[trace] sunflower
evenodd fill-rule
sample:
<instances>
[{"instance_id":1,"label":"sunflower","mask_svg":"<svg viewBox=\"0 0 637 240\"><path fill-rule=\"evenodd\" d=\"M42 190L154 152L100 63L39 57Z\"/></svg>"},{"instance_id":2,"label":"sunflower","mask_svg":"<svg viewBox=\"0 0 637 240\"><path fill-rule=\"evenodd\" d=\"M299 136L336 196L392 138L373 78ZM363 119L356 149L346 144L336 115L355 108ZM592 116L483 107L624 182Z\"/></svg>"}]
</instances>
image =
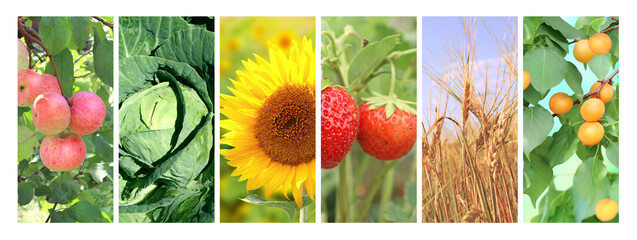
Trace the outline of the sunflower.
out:
<instances>
[{"instance_id":1,"label":"sunflower","mask_svg":"<svg viewBox=\"0 0 637 240\"><path fill-rule=\"evenodd\" d=\"M235 148L221 150L229 165L236 168L230 176L240 176L239 181L247 181L247 190L255 190L265 185L265 198L268 199L272 192L281 187L287 199L290 187L298 208L302 207L303 188L314 201L315 191L315 55L311 40L304 38L300 47L295 40L291 43L289 58L277 44L269 44L269 61L255 54L255 60L242 61L245 70L236 72L239 80L230 79L234 87L229 87L232 95L221 94L221 112L229 119L221 121L221 126L230 131L221 138L221 143L233 146Z\"/></svg>"}]
</instances>

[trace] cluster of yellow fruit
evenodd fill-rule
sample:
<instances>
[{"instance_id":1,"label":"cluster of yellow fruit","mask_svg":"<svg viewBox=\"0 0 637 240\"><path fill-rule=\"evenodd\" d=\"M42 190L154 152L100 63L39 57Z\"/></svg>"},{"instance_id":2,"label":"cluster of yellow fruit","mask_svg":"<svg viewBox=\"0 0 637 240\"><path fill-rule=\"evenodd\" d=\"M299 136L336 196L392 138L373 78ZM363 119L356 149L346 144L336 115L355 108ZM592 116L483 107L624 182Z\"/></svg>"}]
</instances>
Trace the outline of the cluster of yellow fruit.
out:
<instances>
[{"instance_id":1,"label":"cluster of yellow fruit","mask_svg":"<svg viewBox=\"0 0 637 240\"><path fill-rule=\"evenodd\" d=\"M576 60L582 63L586 63L592 60L596 53L598 55L603 55L608 53L612 46L612 42L610 38L607 34L603 33L596 33L587 39L584 39L577 41L573 49L573 54Z\"/></svg>"},{"instance_id":2,"label":"cluster of yellow fruit","mask_svg":"<svg viewBox=\"0 0 637 240\"><path fill-rule=\"evenodd\" d=\"M600 121L605 111L605 103L608 103L611 99L614 93L613 87L609 84L598 81L591 87L590 92L595 91L603 83L603 85L598 93L590 95L590 99L586 100L580 107L580 114L585 122L580 127L578 131L578 138L584 145L591 146L600 142L604 134L604 129ZM570 111L574 103L572 98L565 93L560 92L553 95L549 101L549 107L553 113L560 115Z\"/></svg>"}]
</instances>

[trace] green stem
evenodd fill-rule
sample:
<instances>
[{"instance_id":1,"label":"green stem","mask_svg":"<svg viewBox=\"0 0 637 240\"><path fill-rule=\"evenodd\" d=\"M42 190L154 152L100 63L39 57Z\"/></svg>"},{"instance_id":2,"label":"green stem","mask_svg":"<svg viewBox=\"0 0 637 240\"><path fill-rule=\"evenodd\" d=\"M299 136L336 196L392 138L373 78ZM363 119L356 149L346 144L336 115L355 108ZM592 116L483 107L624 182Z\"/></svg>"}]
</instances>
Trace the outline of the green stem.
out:
<instances>
[{"instance_id":1,"label":"green stem","mask_svg":"<svg viewBox=\"0 0 637 240\"><path fill-rule=\"evenodd\" d=\"M300 209L299 214L299 223L305 223L305 212L307 207L302 207L304 208Z\"/></svg>"},{"instance_id":2,"label":"green stem","mask_svg":"<svg viewBox=\"0 0 637 240\"><path fill-rule=\"evenodd\" d=\"M383 214L385 213L385 210L391 198L393 191L393 182L394 178L395 168L391 168L387 173L384 179L383 187L381 191L381 198L378 218L380 222L384 222L384 218Z\"/></svg>"},{"instance_id":3,"label":"green stem","mask_svg":"<svg viewBox=\"0 0 637 240\"><path fill-rule=\"evenodd\" d=\"M413 49L410 49L402 51L396 51L391 53L387 58L390 59L394 59L394 60L399 58L405 55L406 55L418 52L416 48L411 48Z\"/></svg>"},{"instance_id":4,"label":"green stem","mask_svg":"<svg viewBox=\"0 0 637 240\"><path fill-rule=\"evenodd\" d=\"M358 169L355 181L355 186L356 186L360 185L363 179L363 176L366 171L365 172L367 164L368 166L369 158L367 157L362 157L362 158L358 167Z\"/></svg>"},{"instance_id":5,"label":"green stem","mask_svg":"<svg viewBox=\"0 0 637 240\"><path fill-rule=\"evenodd\" d=\"M395 87L396 79L396 71L395 66L392 60L388 60L390 65L391 73L391 82L389 96L392 97L394 96Z\"/></svg>"},{"instance_id":6,"label":"green stem","mask_svg":"<svg viewBox=\"0 0 637 240\"><path fill-rule=\"evenodd\" d=\"M349 83L347 77L347 75L343 72L347 72L348 66L346 59L344 59L344 56L339 56L338 52L340 51L341 46L338 45L333 33L334 32L323 31L322 34L323 35L327 36L332 46L331 50L332 50L332 57L338 58L341 63L342 67L337 64L328 64L334 71L340 79L339 78L341 85L342 83L345 88L349 88Z\"/></svg>"},{"instance_id":7,"label":"green stem","mask_svg":"<svg viewBox=\"0 0 637 240\"><path fill-rule=\"evenodd\" d=\"M347 210L348 206L347 187L347 170L346 165L349 163L347 154L346 156L338 167L339 169L338 199L339 210L340 214L340 222L347 222L348 218Z\"/></svg>"},{"instance_id":8,"label":"green stem","mask_svg":"<svg viewBox=\"0 0 637 240\"><path fill-rule=\"evenodd\" d=\"M353 172L352 168L353 164L350 160L350 159L354 159L356 158L352 158L351 153L348 153L345 160L349 162L346 166L346 171L347 175L346 176L347 180L346 185L348 201L348 214L349 218L346 220L349 222L353 220L357 214L355 192L356 185L353 184L353 178L351 177Z\"/></svg>"},{"instance_id":9,"label":"green stem","mask_svg":"<svg viewBox=\"0 0 637 240\"><path fill-rule=\"evenodd\" d=\"M397 164L398 160L394 160L389 163L386 164L382 171L377 177L374 182L365 200L363 211L361 211L361 214L358 221L362 222L366 219L369 209L376 194L376 193L380 187L381 184L384 177L390 169L391 169Z\"/></svg>"}]
</instances>

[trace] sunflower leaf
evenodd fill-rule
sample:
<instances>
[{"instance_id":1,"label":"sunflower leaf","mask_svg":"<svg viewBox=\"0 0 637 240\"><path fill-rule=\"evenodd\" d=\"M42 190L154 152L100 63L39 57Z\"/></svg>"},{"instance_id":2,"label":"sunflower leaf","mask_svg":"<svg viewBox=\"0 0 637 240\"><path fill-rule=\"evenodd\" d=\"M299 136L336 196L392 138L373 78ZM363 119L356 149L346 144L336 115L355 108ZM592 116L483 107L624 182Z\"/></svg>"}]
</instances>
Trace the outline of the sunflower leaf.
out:
<instances>
[{"instance_id":1,"label":"sunflower leaf","mask_svg":"<svg viewBox=\"0 0 637 240\"><path fill-rule=\"evenodd\" d=\"M262 206L273 207L281 209L285 211L291 221L293 221L294 217L300 210L294 201L268 201L255 194L250 194L241 200L245 202L256 205ZM303 203L302 208L303 208L313 203L312 199L308 196L303 196Z\"/></svg>"}]
</instances>

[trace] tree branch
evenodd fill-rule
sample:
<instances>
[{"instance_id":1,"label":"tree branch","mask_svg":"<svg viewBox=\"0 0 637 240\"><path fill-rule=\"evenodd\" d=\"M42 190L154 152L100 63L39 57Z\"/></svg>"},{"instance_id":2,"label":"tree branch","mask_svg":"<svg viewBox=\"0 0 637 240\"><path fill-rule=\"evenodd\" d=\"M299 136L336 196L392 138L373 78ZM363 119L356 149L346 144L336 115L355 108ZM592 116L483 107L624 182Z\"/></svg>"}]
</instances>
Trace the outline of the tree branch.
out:
<instances>
[{"instance_id":1,"label":"tree branch","mask_svg":"<svg viewBox=\"0 0 637 240\"><path fill-rule=\"evenodd\" d=\"M608 33L608 32L619 28L619 25L617 25L606 29L602 31L599 32L601 33ZM574 41L569 42L569 44L575 43L581 40L586 40L590 38L589 36L588 38L580 39L572 40ZM618 20L617 22L619 23Z\"/></svg>"},{"instance_id":2,"label":"tree branch","mask_svg":"<svg viewBox=\"0 0 637 240\"><path fill-rule=\"evenodd\" d=\"M105 25L112 29L113 31L113 24L108 22L101 18L97 16L93 16L93 18Z\"/></svg>"},{"instance_id":3,"label":"tree branch","mask_svg":"<svg viewBox=\"0 0 637 240\"><path fill-rule=\"evenodd\" d=\"M62 86L56 66L51 54L47 47L43 44L38 33L34 30L25 24L21 20L21 16L18 19L18 30L23 37L24 37L26 41L32 45L32 43L36 43L42 47L49 58L51 62L54 72L55 76L58 81L59 88L62 90ZM61 91L61 95L68 101L68 99L65 95L64 91Z\"/></svg>"},{"instance_id":4,"label":"tree branch","mask_svg":"<svg viewBox=\"0 0 637 240\"><path fill-rule=\"evenodd\" d=\"M49 215L45 221L45 223L48 223L51 218L51 214L49 214ZM55 210L56 207L58 203L56 202L53 207L53 208L49 210Z\"/></svg>"},{"instance_id":5,"label":"tree branch","mask_svg":"<svg viewBox=\"0 0 637 240\"><path fill-rule=\"evenodd\" d=\"M611 84L612 86L612 80L619 72L619 68L616 69L616 70L607 77L604 79L599 81L597 81L601 83L599 87L594 90L591 91L583 96L582 99L585 99L597 94L600 93L600 92L602 88L605 84ZM578 100L573 101L573 105L582 103ZM554 117L558 116L558 114L554 114L556 113L552 114L552 117Z\"/></svg>"},{"instance_id":6,"label":"tree branch","mask_svg":"<svg viewBox=\"0 0 637 240\"><path fill-rule=\"evenodd\" d=\"M19 176L18 177L18 182L26 181L28 178L38 173L45 168L43 165L43 167L32 173L25 177L21 177L22 173L21 172ZM28 169L28 166L27 167Z\"/></svg>"},{"instance_id":7,"label":"tree branch","mask_svg":"<svg viewBox=\"0 0 637 240\"><path fill-rule=\"evenodd\" d=\"M599 93L604 85L607 84L609 84L612 80L619 72L619 68L617 68L613 73L606 78L600 81L602 84L596 89L588 93L583 96L583 99L587 98L591 96Z\"/></svg>"}]
</instances>

